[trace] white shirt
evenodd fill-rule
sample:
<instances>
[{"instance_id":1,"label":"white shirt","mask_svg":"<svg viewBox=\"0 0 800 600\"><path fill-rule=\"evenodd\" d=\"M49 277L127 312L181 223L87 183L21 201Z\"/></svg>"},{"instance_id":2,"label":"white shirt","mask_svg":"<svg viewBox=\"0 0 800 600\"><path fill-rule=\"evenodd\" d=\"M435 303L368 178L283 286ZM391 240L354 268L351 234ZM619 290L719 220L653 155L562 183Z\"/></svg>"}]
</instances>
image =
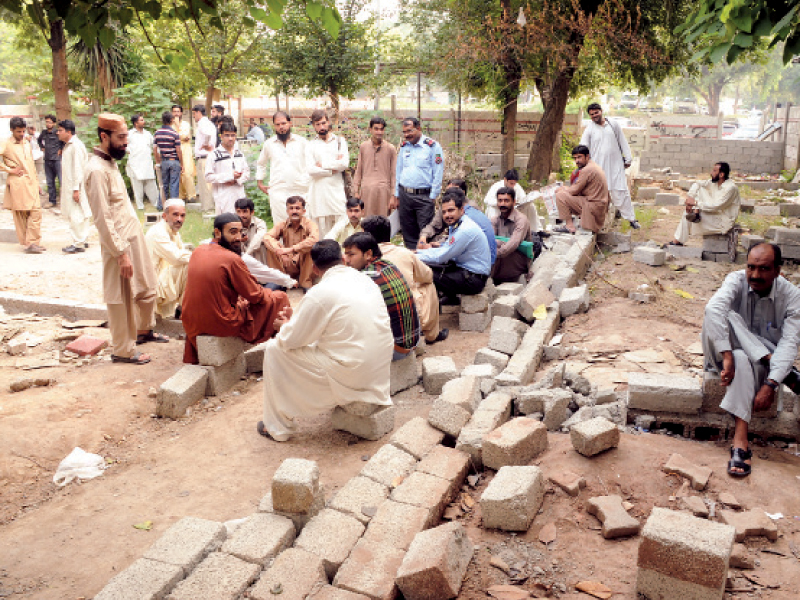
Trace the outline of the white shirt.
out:
<instances>
[{"instance_id":1,"label":"white shirt","mask_svg":"<svg viewBox=\"0 0 800 600\"><path fill-rule=\"evenodd\" d=\"M499 212L496 207L497 205L497 191L503 187L507 187L504 179L493 184L488 191L484 199L484 203L486 207L485 211L489 219L499 216ZM526 196L524 190L520 184L516 183L514 188L515 194L515 204L518 206L523 204Z\"/></svg>"},{"instance_id":2,"label":"white shirt","mask_svg":"<svg viewBox=\"0 0 800 600\"><path fill-rule=\"evenodd\" d=\"M207 183L212 184L212 191L217 215L227 212L235 213L235 201L246 196L244 184L249 178L250 170L246 159L239 149L235 147L232 155L220 145L208 157L205 170L205 179ZM234 171L241 171L241 175L235 184L227 186L227 182L234 181Z\"/></svg>"},{"instance_id":3,"label":"white shirt","mask_svg":"<svg viewBox=\"0 0 800 600\"><path fill-rule=\"evenodd\" d=\"M619 125L613 125L607 118L602 126L591 121L582 134L580 144L589 147L591 159L596 162L605 173L609 190L618 191L628 191L624 163L632 161L632 154L628 143L620 128L618 141L614 128Z\"/></svg>"},{"instance_id":4,"label":"white shirt","mask_svg":"<svg viewBox=\"0 0 800 600\"><path fill-rule=\"evenodd\" d=\"M306 162L307 170L311 178L307 201L311 218L346 215L346 198L342 171L349 166L348 144L344 138L331 133L327 141L317 138L308 143L306 149Z\"/></svg>"},{"instance_id":5,"label":"white shirt","mask_svg":"<svg viewBox=\"0 0 800 600\"><path fill-rule=\"evenodd\" d=\"M129 130L128 143L128 159L126 170L128 176L142 181L146 180L155 179L155 175L153 165L153 148L154 140L152 134L146 130L139 131L135 128Z\"/></svg>"},{"instance_id":6,"label":"white shirt","mask_svg":"<svg viewBox=\"0 0 800 600\"><path fill-rule=\"evenodd\" d=\"M308 143L305 138L292 133L285 144L279 140L275 135L264 142L257 163L256 181L261 181L265 178L267 165L269 162L270 169L269 188L292 188L307 189L310 182L310 178L306 166L306 148Z\"/></svg>"},{"instance_id":7,"label":"white shirt","mask_svg":"<svg viewBox=\"0 0 800 600\"><path fill-rule=\"evenodd\" d=\"M207 146L216 147L216 141L217 131L216 127L207 117L203 116L196 124L195 141L194 154L196 158L206 158L210 152L202 147Z\"/></svg>"}]
</instances>

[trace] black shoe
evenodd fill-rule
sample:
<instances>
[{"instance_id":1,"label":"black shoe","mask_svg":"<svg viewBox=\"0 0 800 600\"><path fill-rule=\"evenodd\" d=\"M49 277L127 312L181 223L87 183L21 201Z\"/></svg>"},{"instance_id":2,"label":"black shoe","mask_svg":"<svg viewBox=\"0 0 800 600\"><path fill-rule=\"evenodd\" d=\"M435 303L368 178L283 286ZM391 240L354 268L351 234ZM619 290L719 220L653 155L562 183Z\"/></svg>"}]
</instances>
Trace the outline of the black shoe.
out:
<instances>
[{"instance_id":1,"label":"black shoe","mask_svg":"<svg viewBox=\"0 0 800 600\"><path fill-rule=\"evenodd\" d=\"M792 392L796 394L800 394L800 372L796 367L792 367L789 373L783 381L782 383L788 387Z\"/></svg>"},{"instance_id":2,"label":"black shoe","mask_svg":"<svg viewBox=\"0 0 800 600\"><path fill-rule=\"evenodd\" d=\"M88 242L84 242L83 244L83 248L88 250L89 246Z\"/></svg>"},{"instance_id":3,"label":"black shoe","mask_svg":"<svg viewBox=\"0 0 800 600\"><path fill-rule=\"evenodd\" d=\"M449 328L442 328L439 333L435 339L431 341L426 341L426 345L432 345L439 342L446 340L449 334Z\"/></svg>"},{"instance_id":4,"label":"black shoe","mask_svg":"<svg viewBox=\"0 0 800 600\"><path fill-rule=\"evenodd\" d=\"M440 306L457 306L461 304L460 298L453 298L444 296L441 297L439 302Z\"/></svg>"},{"instance_id":5,"label":"black shoe","mask_svg":"<svg viewBox=\"0 0 800 600\"><path fill-rule=\"evenodd\" d=\"M552 229L552 232L557 233L571 234L574 235L576 231L571 231L565 226L559 226L561 227L556 227Z\"/></svg>"},{"instance_id":6,"label":"black shoe","mask_svg":"<svg viewBox=\"0 0 800 600\"><path fill-rule=\"evenodd\" d=\"M181 320L182 308L181 306L177 306L175 310L174 317L176 319Z\"/></svg>"},{"instance_id":7,"label":"black shoe","mask_svg":"<svg viewBox=\"0 0 800 600\"><path fill-rule=\"evenodd\" d=\"M62 253L63 252L67 254L72 254L84 251L83 249L80 249L74 245L69 245L69 246L62 248Z\"/></svg>"},{"instance_id":8,"label":"black shoe","mask_svg":"<svg viewBox=\"0 0 800 600\"><path fill-rule=\"evenodd\" d=\"M630 223L631 228L637 230L641 227L638 221L639 220L633 219L635 220L631 220Z\"/></svg>"}]
</instances>

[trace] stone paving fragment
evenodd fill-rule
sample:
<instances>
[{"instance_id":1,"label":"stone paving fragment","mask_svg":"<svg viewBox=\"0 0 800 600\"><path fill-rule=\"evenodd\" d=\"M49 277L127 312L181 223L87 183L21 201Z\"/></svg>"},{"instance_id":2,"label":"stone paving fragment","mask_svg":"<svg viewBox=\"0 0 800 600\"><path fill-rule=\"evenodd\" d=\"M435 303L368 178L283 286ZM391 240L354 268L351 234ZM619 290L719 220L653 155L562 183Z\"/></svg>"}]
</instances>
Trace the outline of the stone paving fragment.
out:
<instances>
[{"instance_id":1,"label":"stone paving fragment","mask_svg":"<svg viewBox=\"0 0 800 600\"><path fill-rule=\"evenodd\" d=\"M237 529L223 544L221 551L245 561L263 565L294 543L296 532L294 524L290 519L275 514L263 513L257 513L252 515L243 523Z\"/></svg>"},{"instance_id":2,"label":"stone paving fragment","mask_svg":"<svg viewBox=\"0 0 800 600\"><path fill-rule=\"evenodd\" d=\"M459 318L459 331L466 331L483 332L492 320L492 310L491 306L485 312L471 313L460 312L458 316Z\"/></svg>"},{"instance_id":3,"label":"stone paving fragment","mask_svg":"<svg viewBox=\"0 0 800 600\"><path fill-rule=\"evenodd\" d=\"M562 318L575 314L582 313L588 311L591 301L591 296L586 285L568 288L562 291L559 297L560 314Z\"/></svg>"},{"instance_id":4,"label":"stone paving fragment","mask_svg":"<svg viewBox=\"0 0 800 600\"><path fill-rule=\"evenodd\" d=\"M474 360L474 365L488 364L493 366L497 371L492 376L504 369L508 363L510 357L506 354L489 348L481 348L476 352Z\"/></svg>"},{"instance_id":5,"label":"stone paving fragment","mask_svg":"<svg viewBox=\"0 0 800 600\"><path fill-rule=\"evenodd\" d=\"M640 523L634 518L630 516L623 506L621 497L617 495L595 497L589 499L587 506L587 511L598 518L602 524L602 534L604 538L609 539L626 536L635 535L640 531Z\"/></svg>"},{"instance_id":6,"label":"stone paving fragment","mask_svg":"<svg viewBox=\"0 0 800 600\"><path fill-rule=\"evenodd\" d=\"M516 282L506 282L496 286L496 293L497 299L507 295L516 296L520 294L524 288L524 284Z\"/></svg>"},{"instance_id":7,"label":"stone paving fragment","mask_svg":"<svg viewBox=\"0 0 800 600\"><path fill-rule=\"evenodd\" d=\"M697 496L683 496L681 499L682 506L690 512L696 517L704 518L708 518L709 514L709 510L703 499Z\"/></svg>"},{"instance_id":8,"label":"stone paving fragment","mask_svg":"<svg viewBox=\"0 0 800 600\"><path fill-rule=\"evenodd\" d=\"M277 512L308 513L314 505L317 498L320 494L321 489L319 481L319 469L315 461L296 458L287 458L281 464L273 475L271 491L273 508Z\"/></svg>"},{"instance_id":9,"label":"stone paving fragment","mask_svg":"<svg viewBox=\"0 0 800 600\"><path fill-rule=\"evenodd\" d=\"M267 342L262 342L262 343L252 347L244 352L247 373L259 373L263 372L264 352Z\"/></svg>"},{"instance_id":10,"label":"stone paving fragment","mask_svg":"<svg viewBox=\"0 0 800 600\"><path fill-rule=\"evenodd\" d=\"M507 422L496 429L484 435L482 445L483 464L487 467L497 470L505 466L519 466L526 465L534 458L546 450L548 444L547 429L543 423L526 417L518 417Z\"/></svg>"},{"instance_id":11,"label":"stone paving fragment","mask_svg":"<svg viewBox=\"0 0 800 600\"><path fill-rule=\"evenodd\" d=\"M356 545L350 555L340 568L333 582L334 586L367 596L373 600L393 600L397 595L397 588L395 584L396 575L404 557L406 551L388 545L362 539Z\"/></svg>"},{"instance_id":12,"label":"stone paving fragment","mask_svg":"<svg viewBox=\"0 0 800 600\"><path fill-rule=\"evenodd\" d=\"M439 521L446 506L452 501L450 481L421 472L413 472L392 492L390 498L394 501L421 507L428 511L428 517L426 521L426 527L430 527Z\"/></svg>"},{"instance_id":13,"label":"stone paving fragment","mask_svg":"<svg viewBox=\"0 0 800 600\"><path fill-rule=\"evenodd\" d=\"M429 516L429 510L418 506L387 500L380 505L377 512L370 522L363 537L365 541L374 542L381 545L386 544L398 549L407 550L417 533L425 529Z\"/></svg>"},{"instance_id":14,"label":"stone paving fragment","mask_svg":"<svg viewBox=\"0 0 800 600\"><path fill-rule=\"evenodd\" d=\"M313 591L320 587L328 584L322 559L316 555L297 548L290 548L280 553L269 568L265 570L256 583L249 592L249 597L253 600L304 600Z\"/></svg>"},{"instance_id":15,"label":"stone paving fragment","mask_svg":"<svg viewBox=\"0 0 800 600\"><path fill-rule=\"evenodd\" d=\"M188 573L211 552L217 550L222 544L227 536L225 526L221 523L193 517L184 517L169 528L144 554L144 558L182 567Z\"/></svg>"},{"instance_id":16,"label":"stone paving fragment","mask_svg":"<svg viewBox=\"0 0 800 600\"><path fill-rule=\"evenodd\" d=\"M527 531L542 504L544 495L544 482L541 470L535 466L508 466L500 469L484 491L480 499L483 527L489 529L499 529L509 531Z\"/></svg>"},{"instance_id":17,"label":"stone paving fragment","mask_svg":"<svg viewBox=\"0 0 800 600\"><path fill-rule=\"evenodd\" d=\"M67 344L65 349L81 356L92 356L108 346L108 341L87 335L83 335Z\"/></svg>"},{"instance_id":18,"label":"stone paving fragment","mask_svg":"<svg viewBox=\"0 0 800 600\"><path fill-rule=\"evenodd\" d=\"M702 386L698 380L689 376L677 376L673 374L641 373L628 373L628 408L646 411L688 413L694 414L699 413L703 402Z\"/></svg>"},{"instance_id":19,"label":"stone paving fragment","mask_svg":"<svg viewBox=\"0 0 800 600\"><path fill-rule=\"evenodd\" d=\"M458 372L452 358L445 356L436 356L423 359L422 364L422 373L423 385L426 393L430 395L437 395L441 394L443 386L449 381L458 377Z\"/></svg>"},{"instance_id":20,"label":"stone paving fragment","mask_svg":"<svg viewBox=\"0 0 800 600\"><path fill-rule=\"evenodd\" d=\"M634 248L633 259L636 262L643 263L652 266L662 266L666 261L666 250L647 246L638 246Z\"/></svg>"},{"instance_id":21,"label":"stone paving fragment","mask_svg":"<svg viewBox=\"0 0 800 600\"><path fill-rule=\"evenodd\" d=\"M524 335L528 328L526 324L514 318L499 316L494 316L491 323L490 336L488 346L490 350L501 352L509 356L513 354L519 346Z\"/></svg>"},{"instance_id":22,"label":"stone paving fragment","mask_svg":"<svg viewBox=\"0 0 800 600\"><path fill-rule=\"evenodd\" d=\"M620 439L620 432L616 425L602 417L597 417L577 424L571 427L570 432L570 436L573 447L579 453L588 457L596 455L607 450L618 446Z\"/></svg>"},{"instance_id":23,"label":"stone paving fragment","mask_svg":"<svg viewBox=\"0 0 800 600\"><path fill-rule=\"evenodd\" d=\"M320 490L312 506L308 512L302 513L297 513L278 511L275 510L272 503L272 492L270 491L265 494L259 504L258 513L269 513L288 518L292 521L295 527L295 530L298 534L308 522L312 518L324 508L325 502L323 486L320 486Z\"/></svg>"},{"instance_id":24,"label":"stone paving fragment","mask_svg":"<svg viewBox=\"0 0 800 600\"><path fill-rule=\"evenodd\" d=\"M448 381L444 386L440 398L443 400L459 406L471 414L476 408L481 401L480 384L480 379L474 375L462 375L461 377Z\"/></svg>"},{"instance_id":25,"label":"stone paving fragment","mask_svg":"<svg viewBox=\"0 0 800 600\"><path fill-rule=\"evenodd\" d=\"M205 393L206 396L219 396L226 392L240 381L247 372L245 354L240 354L239 356L220 366L212 366L200 365L200 367L206 370L208 374L208 378Z\"/></svg>"},{"instance_id":26,"label":"stone paving fragment","mask_svg":"<svg viewBox=\"0 0 800 600\"><path fill-rule=\"evenodd\" d=\"M699 491L704 490L713 471L707 467L693 464L682 456L678 454L672 454L669 460L661 469L667 473L676 473L690 480L693 488Z\"/></svg>"},{"instance_id":27,"label":"stone paving fragment","mask_svg":"<svg viewBox=\"0 0 800 600\"><path fill-rule=\"evenodd\" d=\"M187 408L199 401L205 396L208 378L208 372L203 367L196 365L183 365L174 375L161 384L157 393L155 413L159 416L176 419L185 416Z\"/></svg>"},{"instance_id":28,"label":"stone paving fragment","mask_svg":"<svg viewBox=\"0 0 800 600\"><path fill-rule=\"evenodd\" d=\"M396 486L396 479L405 477L416 467L417 461L413 456L389 443L381 447L369 460L362 469L360 474L388 487Z\"/></svg>"},{"instance_id":29,"label":"stone paving fragment","mask_svg":"<svg viewBox=\"0 0 800 600\"><path fill-rule=\"evenodd\" d=\"M439 398L433 402L428 415L428 423L434 428L452 437L458 437L462 430L472 418L472 413L460 405Z\"/></svg>"},{"instance_id":30,"label":"stone paving fragment","mask_svg":"<svg viewBox=\"0 0 800 600\"><path fill-rule=\"evenodd\" d=\"M746 546L740 543L734 543L733 550L730 559L729 566L732 568L736 568L746 570L751 570L756 568L756 562L755 557L751 554Z\"/></svg>"},{"instance_id":31,"label":"stone paving fragment","mask_svg":"<svg viewBox=\"0 0 800 600\"><path fill-rule=\"evenodd\" d=\"M377 509L380 505L389 496L389 487L363 476L357 476L350 479L335 495L328 503L329 507L352 517L366 525L371 517L362 509L370 507Z\"/></svg>"},{"instance_id":32,"label":"stone paving fragment","mask_svg":"<svg viewBox=\"0 0 800 600\"><path fill-rule=\"evenodd\" d=\"M469 455L456 449L439 445L426 455L417 465L417 471L438 477L449 482L450 486L449 497L455 497L464 481L469 469Z\"/></svg>"},{"instance_id":33,"label":"stone paving fragment","mask_svg":"<svg viewBox=\"0 0 800 600\"><path fill-rule=\"evenodd\" d=\"M734 509L739 509L744 508L734 495L728 492L720 492L718 496L718 501L722 504Z\"/></svg>"},{"instance_id":34,"label":"stone paving fragment","mask_svg":"<svg viewBox=\"0 0 800 600\"><path fill-rule=\"evenodd\" d=\"M561 394L555 393L551 393L544 401L543 411L544 413L543 422L547 430L554 431L560 429L562 424L568 417L568 407L573 399L572 393L565 393Z\"/></svg>"},{"instance_id":35,"label":"stone paving fragment","mask_svg":"<svg viewBox=\"0 0 800 600\"><path fill-rule=\"evenodd\" d=\"M504 295L496 299L492 304L492 315L495 317L499 316L511 318L517 318L517 301L518 299L516 295Z\"/></svg>"},{"instance_id":36,"label":"stone paving fragment","mask_svg":"<svg viewBox=\"0 0 800 600\"><path fill-rule=\"evenodd\" d=\"M326 585L321 587L307 598L310 600L368 600L368 597L361 594L357 594L346 590L329 585Z\"/></svg>"},{"instance_id":37,"label":"stone paving fragment","mask_svg":"<svg viewBox=\"0 0 800 600\"><path fill-rule=\"evenodd\" d=\"M412 353L412 355L402 360L396 361L392 361L390 365L390 395L393 396L400 392L410 388L418 384L420 380L418 361L416 355Z\"/></svg>"},{"instance_id":38,"label":"stone paving fragment","mask_svg":"<svg viewBox=\"0 0 800 600\"><path fill-rule=\"evenodd\" d=\"M324 509L307 524L295 542L295 547L317 555L322 559L326 574L329 580L333 579L337 571L362 535L365 529L364 525L353 517L332 509Z\"/></svg>"},{"instance_id":39,"label":"stone paving fragment","mask_svg":"<svg viewBox=\"0 0 800 600\"><path fill-rule=\"evenodd\" d=\"M168 600L196 600L200 598L219 600L238 600L243 592L251 585L261 571L261 566L253 563L244 561L231 555L219 552L214 552L201 562L186 579L180 582L169 596Z\"/></svg>"},{"instance_id":40,"label":"stone paving fragment","mask_svg":"<svg viewBox=\"0 0 800 600\"><path fill-rule=\"evenodd\" d=\"M723 510L719 511L719 516L721 521L734 527L735 529L735 538L737 542L742 542L745 538L763 536L772 541L778 540L778 532L777 527L774 521L768 517L764 511L760 509L752 509L752 510L741 512L737 512L729 510Z\"/></svg>"},{"instance_id":41,"label":"stone paving fragment","mask_svg":"<svg viewBox=\"0 0 800 600\"><path fill-rule=\"evenodd\" d=\"M185 574L183 567L144 558L140 558L124 570L112 578L100 592L94 596L94 600L163 600L176 584L184 578Z\"/></svg>"},{"instance_id":42,"label":"stone paving fragment","mask_svg":"<svg viewBox=\"0 0 800 600\"><path fill-rule=\"evenodd\" d=\"M238 337L221 337L206 335L197 336L197 347L199 360L199 364L211 366L221 366L241 356L250 346L245 341Z\"/></svg>"},{"instance_id":43,"label":"stone paving fragment","mask_svg":"<svg viewBox=\"0 0 800 600\"><path fill-rule=\"evenodd\" d=\"M397 573L397 585L406 600L447 600L457 597L468 566L472 558L474 549L462 524L453 522L419 533L411 544Z\"/></svg>"},{"instance_id":44,"label":"stone paving fragment","mask_svg":"<svg viewBox=\"0 0 800 600\"><path fill-rule=\"evenodd\" d=\"M719 600L723 597L735 531L733 527L697 518L687 514L655 506L642 530L638 553L638 569L636 591L646 598L668 599Z\"/></svg>"},{"instance_id":45,"label":"stone paving fragment","mask_svg":"<svg viewBox=\"0 0 800 600\"><path fill-rule=\"evenodd\" d=\"M485 312L488 308L490 302L488 293L482 291L481 293L472 295L460 295L461 301L460 307L462 312L470 314Z\"/></svg>"},{"instance_id":46,"label":"stone paving fragment","mask_svg":"<svg viewBox=\"0 0 800 600\"><path fill-rule=\"evenodd\" d=\"M560 488L569 495L575 497L579 495L581 489L586 488L586 482L585 478L569 471L564 471L551 474L548 478L551 482Z\"/></svg>"},{"instance_id":47,"label":"stone paving fragment","mask_svg":"<svg viewBox=\"0 0 800 600\"><path fill-rule=\"evenodd\" d=\"M396 409L394 405L384 407L368 416L358 416L346 411L341 407L334 408L331 418L333 428L337 430L346 431L363 439L374 441L378 440L393 430L395 421Z\"/></svg>"}]
</instances>

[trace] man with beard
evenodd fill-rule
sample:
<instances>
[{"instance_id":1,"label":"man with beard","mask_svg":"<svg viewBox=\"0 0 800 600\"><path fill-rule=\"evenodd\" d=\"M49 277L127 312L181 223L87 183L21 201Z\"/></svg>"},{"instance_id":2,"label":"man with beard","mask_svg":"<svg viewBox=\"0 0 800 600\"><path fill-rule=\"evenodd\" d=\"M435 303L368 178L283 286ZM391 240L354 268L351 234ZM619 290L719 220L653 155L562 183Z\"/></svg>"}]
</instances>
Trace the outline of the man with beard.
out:
<instances>
[{"instance_id":1,"label":"man with beard","mask_svg":"<svg viewBox=\"0 0 800 600\"><path fill-rule=\"evenodd\" d=\"M172 106L171 110L173 117L173 122L172 126L179 135L181 145L180 150L182 157L182 165L183 169L180 176L179 197L188 202L193 202L195 198L196 194L194 179L196 173L193 158L192 133L190 124L182 119L183 113L183 107L177 104Z\"/></svg>"},{"instance_id":2,"label":"man with beard","mask_svg":"<svg viewBox=\"0 0 800 600\"><path fill-rule=\"evenodd\" d=\"M343 172L348 168L349 162L348 143L342 136L338 136L331 131L331 124L324 110L314 110L310 118L318 137L307 144L306 151L306 165L311 181L307 197L310 216L317 224L320 236L324 237L333 227L338 219L346 214L345 204L347 200L344 183Z\"/></svg>"},{"instance_id":3,"label":"man with beard","mask_svg":"<svg viewBox=\"0 0 800 600\"><path fill-rule=\"evenodd\" d=\"M286 293L264 289L251 275L241 257L242 249L242 223L236 214L224 213L215 217L212 243L199 246L192 254L188 267L187 283L182 305L182 320L186 334L186 341L183 359L185 363L198 364L198 357L196 340L198 335L209 335L221 337L239 337L249 343L260 343L272 337L275 332L274 322L284 308L290 307Z\"/></svg>"},{"instance_id":4,"label":"man with beard","mask_svg":"<svg viewBox=\"0 0 800 600\"><path fill-rule=\"evenodd\" d=\"M783 383L795 393L800 393L800 372L793 367L800 343L800 290L780 276L781 252L778 246L766 242L752 247L748 253L746 269L730 273L706 306L702 335L705 371L719 374L721 385L728 388L719 407L734 416L735 428L728 471L731 476L742 477L750 474L752 453L748 441L749 423L754 411L765 411L774 402L776 389Z\"/></svg>"},{"instance_id":5,"label":"man with beard","mask_svg":"<svg viewBox=\"0 0 800 600\"><path fill-rule=\"evenodd\" d=\"M730 167L727 162L717 162L712 169L710 180L693 183L688 192L685 207L686 214L679 222L671 245L683 245L688 241L689 235L725 235L733 228L739 213L740 199L738 188L734 182L729 181Z\"/></svg>"},{"instance_id":6,"label":"man with beard","mask_svg":"<svg viewBox=\"0 0 800 600\"><path fill-rule=\"evenodd\" d=\"M304 293L308 291L312 284L313 263L311 259L310 252L315 243L319 240L319 233L316 223L305 216L305 200L297 195L287 198L286 209L289 216L287 220L278 223L263 237L263 243L267 250L267 265L272 268L277 269L296 279Z\"/></svg>"},{"instance_id":7,"label":"man with beard","mask_svg":"<svg viewBox=\"0 0 800 600\"><path fill-rule=\"evenodd\" d=\"M278 223L287 219L286 200L291 196L306 197L310 180L306 166L305 153L307 142L304 137L292 133L292 120L290 115L282 110L273 115L275 134L264 143L257 162L257 172L256 177L259 189L268 195L273 223ZM270 170L269 185L263 183L268 165Z\"/></svg>"},{"instance_id":8,"label":"man with beard","mask_svg":"<svg viewBox=\"0 0 800 600\"><path fill-rule=\"evenodd\" d=\"M559 217L565 225L553 229L554 232L576 234L576 228L571 215L576 215L580 217L581 228L596 233L601 229L604 223L609 200L608 188L605 175L598 165L591 160L589 148L583 145L578 145L572 150L572 155L578 169L578 174L569 186L560 187L556 192L555 196Z\"/></svg>"},{"instance_id":9,"label":"man with beard","mask_svg":"<svg viewBox=\"0 0 800 600\"><path fill-rule=\"evenodd\" d=\"M182 298L186 289L187 268L192 252L184 246L180 232L186 216L185 204L181 199L174 198L166 201L162 219L149 229L145 237L158 280L157 291L156 312L163 318L178 317Z\"/></svg>"},{"instance_id":10,"label":"man with beard","mask_svg":"<svg viewBox=\"0 0 800 600\"><path fill-rule=\"evenodd\" d=\"M112 362L142 364L150 362L150 356L135 351L135 345L153 341L163 343L169 342L168 337L153 333L157 281L140 224L131 206L127 190L116 161L125 157L129 132L122 116L106 113L98 115L98 136L101 144L94 149L85 171L85 187L94 222L99 234L103 267L103 285L113 349Z\"/></svg>"},{"instance_id":11,"label":"man with beard","mask_svg":"<svg viewBox=\"0 0 800 600\"><path fill-rule=\"evenodd\" d=\"M507 238L507 241L497 240L497 254L492 273L493 283L498 284L508 282L516 282L521 275L526 275L532 259L518 250L521 242L530 240L531 226L526 216L517 210L515 206L515 189L508 187L502 187L497 191L496 202L499 215L492 218L492 224L495 236Z\"/></svg>"}]
</instances>

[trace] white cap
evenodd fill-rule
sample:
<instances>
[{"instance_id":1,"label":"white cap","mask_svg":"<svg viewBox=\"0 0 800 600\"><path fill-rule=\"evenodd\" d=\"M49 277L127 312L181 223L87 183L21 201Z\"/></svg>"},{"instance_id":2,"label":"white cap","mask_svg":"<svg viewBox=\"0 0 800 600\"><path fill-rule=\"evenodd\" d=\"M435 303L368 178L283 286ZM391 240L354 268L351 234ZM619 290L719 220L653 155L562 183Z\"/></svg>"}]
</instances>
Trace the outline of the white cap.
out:
<instances>
[{"instance_id":1,"label":"white cap","mask_svg":"<svg viewBox=\"0 0 800 600\"><path fill-rule=\"evenodd\" d=\"M163 210L166 211L170 208L176 206L185 207L184 201L179 198L171 198L166 201L163 206Z\"/></svg>"}]
</instances>

